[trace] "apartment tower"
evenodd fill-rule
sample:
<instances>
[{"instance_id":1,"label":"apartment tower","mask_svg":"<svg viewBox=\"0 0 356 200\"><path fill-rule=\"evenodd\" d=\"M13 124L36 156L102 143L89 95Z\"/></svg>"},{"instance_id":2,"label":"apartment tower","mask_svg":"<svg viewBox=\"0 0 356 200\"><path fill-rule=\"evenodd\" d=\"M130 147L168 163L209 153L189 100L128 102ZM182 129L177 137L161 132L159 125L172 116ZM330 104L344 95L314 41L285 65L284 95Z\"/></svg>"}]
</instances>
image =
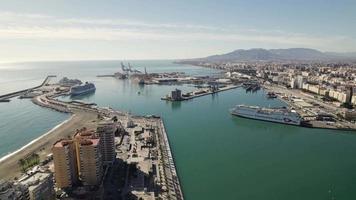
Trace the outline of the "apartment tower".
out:
<instances>
[{"instance_id":1,"label":"apartment tower","mask_svg":"<svg viewBox=\"0 0 356 200\"><path fill-rule=\"evenodd\" d=\"M115 149L115 133L117 129L116 127L116 123L110 120L106 120L99 123L97 128L96 135L100 138L102 147L102 151L103 161L104 164L112 164L116 156Z\"/></svg>"},{"instance_id":2,"label":"apartment tower","mask_svg":"<svg viewBox=\"0 0 356 200\"><path fill-rule=\"evenodd\" d=\"M88 186L96 185L100 184L103 174L103 169L101 151L100 139L98 138L91 138L89 139L83 139L79 141L78 146L79 154L79 158L80 178L83 184L83 185Z\"/></svg>"},{"instance_id":3,"label":"apartment tower","mask_svg":"<svg viewBox=\"0 0 356 200\"><path fill-rule=\"evenodd\" d=\"M80 145L80 141L87 139L91 139L94 138L94 131L92 130L88 130L88 129L84 127L82 128L77 130L74 135L73 139L75 144L76 153L77 165L77 171L80 178L81 176L80 159L80 151L79 149Z\"/></svg>"},{"instance_id":4,"label":"apartment tower","mask_svg":"<svg viewBox=\"0 0 356 200\"><path fill-rule=\"evenodd\" d=\"M57 141L52 148L54 164L55 174L55 178L57 187L61 188L65 188L72 187L78 180L77 163L75 147L74 142L71 140L63 140L65 139Z\"/></svg>"}]
</instances>

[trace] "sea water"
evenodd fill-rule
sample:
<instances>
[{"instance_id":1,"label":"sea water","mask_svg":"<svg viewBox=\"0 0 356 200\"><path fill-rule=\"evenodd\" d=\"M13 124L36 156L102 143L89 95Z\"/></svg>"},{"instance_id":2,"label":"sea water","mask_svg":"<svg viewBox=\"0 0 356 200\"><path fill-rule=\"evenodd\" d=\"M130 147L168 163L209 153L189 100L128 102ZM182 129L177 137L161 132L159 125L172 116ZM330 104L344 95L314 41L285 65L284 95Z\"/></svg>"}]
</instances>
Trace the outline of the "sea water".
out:
<instances>
[{"instance_id":1,"label":"sea water","mask_svg":"<svg viewBox=\"0 0 356 200\"><path fill-rule=\"evenodd\" d=\"M95 93L81 96L76 98L103 106L143 115L152 114L161 115L164 119L181 184L186 199L247 199L251 200L270 199L287 199L291 200L308 199L312 200L337 199L356 199L356 157L356 136L355 132L303 128L241 118L230 115L228 110L237 104L268 106L281 106L286 105L277 99L267 99L263 90L256 93L247 93L241 88L235 89L182 102L167 102L159 99L176 88L180 89L184 92L192 91L196 89L193 85L147 85L141 86L134 82L112 78L98 78L97 75L112 74L120 70L120 61L79 61L77 62L51 62L23 63L0 66L0 94L40 84L47 75L56 75L60 78L66 76L92 82L96 85L97 89ZM0 103L0 153L4 155L21 147L69 117L70 116L34 105L28 100L15 99L10 103ZM213 75L221 72L205 68L174 64L170 61L132 61L131 65L143 71L145 66L148 72L168 72L179 71L194 75ZM70 97L62 97L61 100L70 100Z\"/></svg>"}]
</instances>

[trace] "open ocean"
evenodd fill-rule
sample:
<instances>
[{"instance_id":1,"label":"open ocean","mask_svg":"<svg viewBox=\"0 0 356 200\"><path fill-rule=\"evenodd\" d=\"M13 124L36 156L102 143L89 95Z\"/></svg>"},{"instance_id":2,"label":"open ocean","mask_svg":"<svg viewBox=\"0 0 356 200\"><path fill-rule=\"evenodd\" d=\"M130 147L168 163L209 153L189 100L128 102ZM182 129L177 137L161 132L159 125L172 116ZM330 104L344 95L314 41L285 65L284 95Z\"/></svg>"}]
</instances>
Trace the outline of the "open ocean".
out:
<instances>
[{"instance_id":1,"label":"open ocean","mask_svg":"<svg viewBox=\"0 0 356 200\"><path fill-rule=\"evenodd\" d=\"M348 200L356 199L356 132L351 132L305 128L239 118L230 115L228 110L236 104L242 104L268 106L281 106L285 104L277 99L267 100L264 92L248 93L240 88L183 102L166 102L159 99L178 87L184 92L194 90L194 86L188 85L181 86L177 85L170 86L150 85L140 86L127 80L119 80L112 78L97 78L96 75L111 74L120 70L120 61L69 61L67 62L37 62L0 65L0 94L39 85L47 75L57 75L58 79L64 76L93 82L97 88L95 94L80 97L81 100L98 103L98 105L131 112L137 114L154 114L161 115L165 122L185 198L194 200L225 199L240 199L259 200L263 199L284 200L323 200L327 199ZM14 151L40 136L70 117L70 115L57 112L37 106L27 99L22 100L14 98L10 103L0 103L0 157ZM174 64L170 61L130 61L132 66L142 71L146 66L148 72L167 72L180 71L195 75L212 75L220 72L214 70L198 67ZM61 98L68 101L68 96Z\"/></svg>"}]
</instances>

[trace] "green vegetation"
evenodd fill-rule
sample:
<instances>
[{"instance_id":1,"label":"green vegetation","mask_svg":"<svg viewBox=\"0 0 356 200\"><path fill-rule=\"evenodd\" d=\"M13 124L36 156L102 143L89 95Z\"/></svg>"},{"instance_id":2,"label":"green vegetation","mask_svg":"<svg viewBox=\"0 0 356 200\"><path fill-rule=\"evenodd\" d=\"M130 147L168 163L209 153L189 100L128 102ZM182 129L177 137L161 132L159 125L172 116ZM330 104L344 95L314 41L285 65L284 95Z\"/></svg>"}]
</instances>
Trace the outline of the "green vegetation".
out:
<instances>
[{"instance_id":1,"label":"green vegetation","mask_svg":"<svg viewBox=\"0 0 356 200\"><path fill-rule=\"evenodd\" d=\"M38 154L34 153L32 154L27 157L23 159L20 159L18 162L21 168L22 172L25 172L30 168L34 166L39 164L40 161L39 156Z\"/></svg>"}]
</instances>

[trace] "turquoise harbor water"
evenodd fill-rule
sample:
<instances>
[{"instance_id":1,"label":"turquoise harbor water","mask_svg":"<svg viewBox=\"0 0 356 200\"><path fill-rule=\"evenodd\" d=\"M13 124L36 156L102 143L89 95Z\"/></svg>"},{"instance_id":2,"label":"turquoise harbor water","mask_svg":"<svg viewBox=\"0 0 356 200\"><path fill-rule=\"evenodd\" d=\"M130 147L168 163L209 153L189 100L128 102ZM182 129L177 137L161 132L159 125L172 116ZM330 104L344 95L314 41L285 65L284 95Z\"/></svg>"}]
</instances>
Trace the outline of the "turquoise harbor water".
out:
<instances>
[{"instance_id":1,"label":"turquoise harbor water","mask_svg":"<svg viewBox=\"0 0 356 200\"><path fill-rule=\"evenodd\" d=\"M95 82L97 89L95 94L84 96L80 99L117 109L129 111L136 114L157 114L163 116L165 122L176 164L186 199L243 199L256 200L265 199L278 200L290 199L294 200L307 199L313 200L336 199L356 199L356 136L355 132L349 132L303 128L233 117L227 111L236 104L242 104L269 106L279 106L284 104L280 101L266 99L263 90L253 94L240 89L232 90L183 102L174 103L162 101L159 99L177 87L185 91L194 90L194 86L166 86L150 85L142 87L136 84L111 78L97 78L96 75L113 73L120 68L120 61L93 61L91 62L62 62L26 63L0 66L0 94L40 83L47 74L51 74ZM3 155L18 148L39 136L70 116L33 105L29 100L15 100L10 103L0 103L0 154ZM181 71L197 75L219 73L213 70L189 66L176 65L166 61L137 61L130 63L134 66L147 67L148 72Z\"/></svg>"}]
</instances>

